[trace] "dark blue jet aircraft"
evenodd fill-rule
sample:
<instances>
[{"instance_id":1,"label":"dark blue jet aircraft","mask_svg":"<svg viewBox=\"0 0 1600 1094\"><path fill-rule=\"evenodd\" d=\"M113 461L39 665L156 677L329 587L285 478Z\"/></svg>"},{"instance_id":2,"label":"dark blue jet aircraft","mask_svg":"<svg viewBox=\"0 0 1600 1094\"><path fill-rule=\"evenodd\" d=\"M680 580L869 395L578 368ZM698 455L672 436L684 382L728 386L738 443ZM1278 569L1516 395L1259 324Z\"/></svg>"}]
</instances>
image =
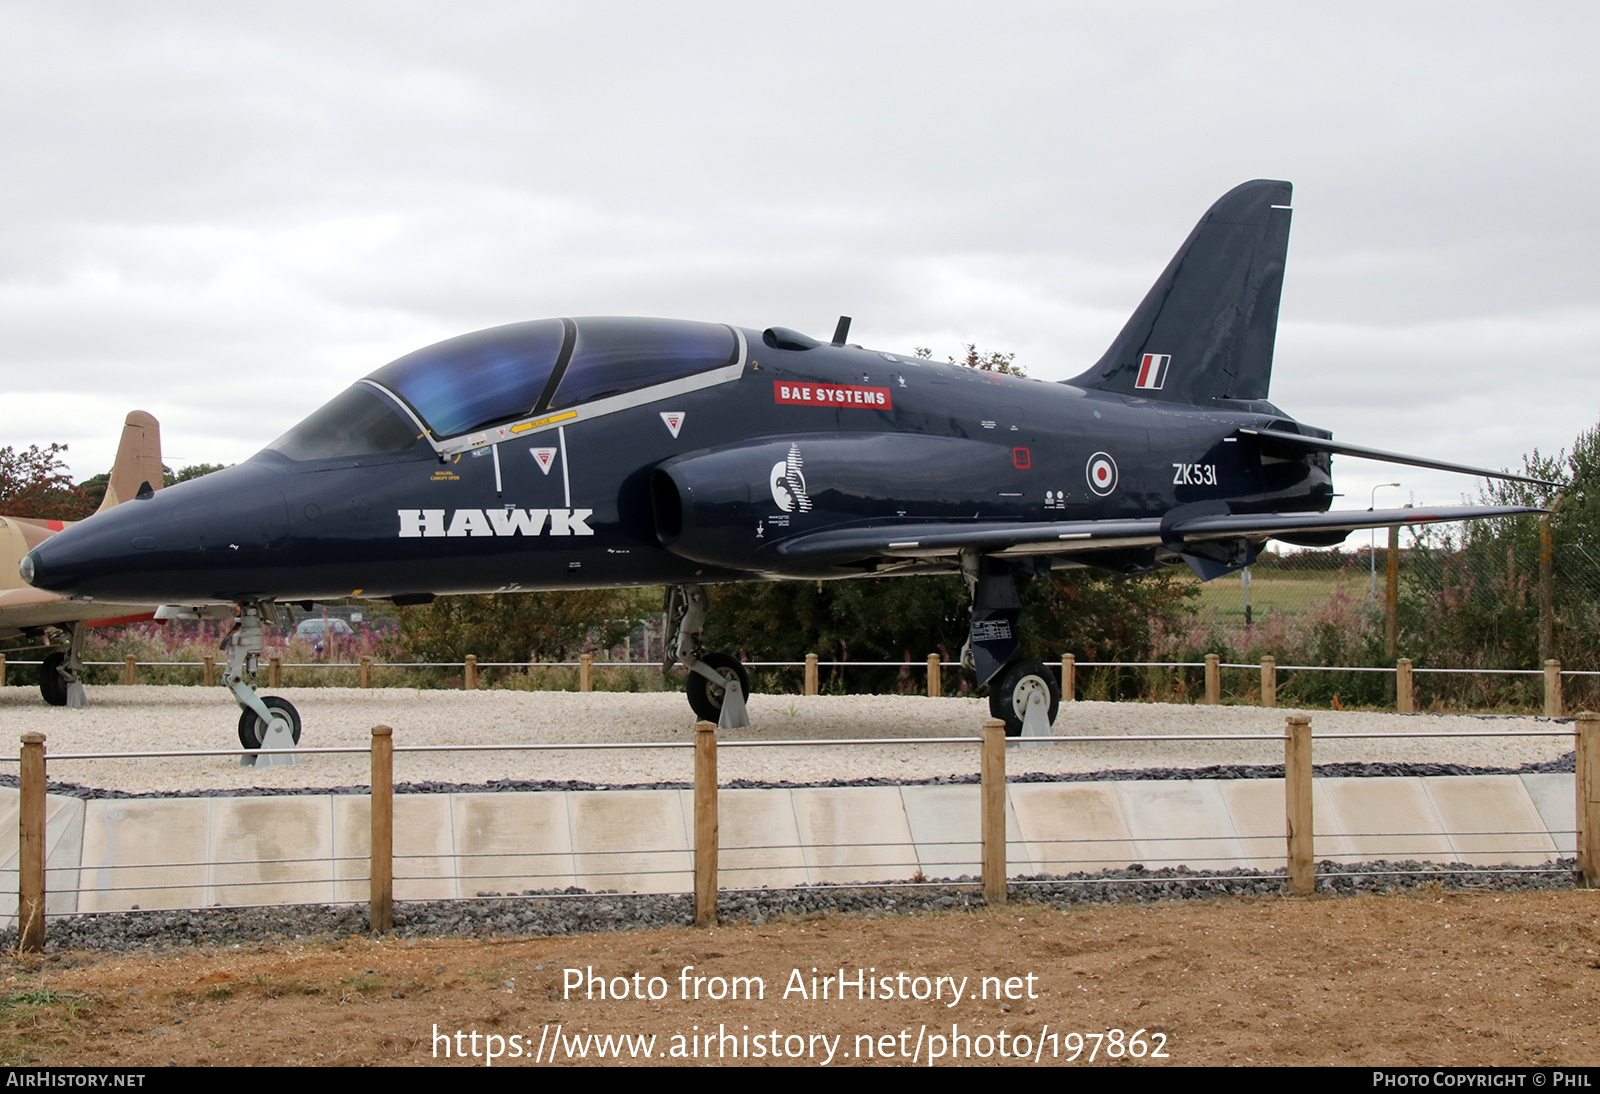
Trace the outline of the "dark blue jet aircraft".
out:
<instances>
[{"instance_id":1,"label":"dark blue jet aircraft","mask_svg":"<svg viewBox=\"0 0 1600 1094\"><path fill-rule=\"evenodd\" d=\"M1256 180L1233 189L1207 212L1102 358L1076 379L1052 384L846 345L847 317L828 344L780 326L758 331L710 323L628 318L550 319L496 327L422 348L371 373L243 464L138 498L67 529L31 551L20 568L31 584L71 597L237 609L226 678L241 706L240 741L255 748L275 721L299 739L299 718L290 703L252 688L262 631L280 603L355 596L416 604L444 594L666 585L670 659L688 668L688 701L700 717L745 725L746 671L733 656L701 649L707 583L962 572L974 598L965 663L991 691L991 708L1017 733L1030 698L1058 705L1057 681L1041 662L1019 659L1017 582L1061 568L1090 567L1127 575L1185 562L1204 580L1248 566L1269 538L1306 546L1334 545L1355 529L1532 512L1509 506L1329 512L1333 453L1504 478L1517 476L1335 443L1327 431L1301 424L1267 400L1291 211L1289 183Z\"/></svg>"}]
</instances>

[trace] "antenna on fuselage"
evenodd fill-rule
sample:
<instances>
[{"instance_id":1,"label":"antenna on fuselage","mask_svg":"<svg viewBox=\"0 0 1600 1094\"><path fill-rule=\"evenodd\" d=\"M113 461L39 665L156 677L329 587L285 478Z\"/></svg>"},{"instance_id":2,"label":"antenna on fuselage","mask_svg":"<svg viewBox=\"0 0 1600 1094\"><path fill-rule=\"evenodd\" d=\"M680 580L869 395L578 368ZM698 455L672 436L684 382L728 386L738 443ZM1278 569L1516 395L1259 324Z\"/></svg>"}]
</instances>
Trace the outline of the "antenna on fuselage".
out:
<instances>
[{"instance_id":1,"label":"antenna on fuselage","mask_svg":"<svg viewBox=\"0 0 1600 1094\"><path fill-rule=\"evenodd\" d=\"M837 346L841 346L845 345L851 323L851 317L847 316L840 316L832 340L832 345Z\"/></svg>"}]
</instances>

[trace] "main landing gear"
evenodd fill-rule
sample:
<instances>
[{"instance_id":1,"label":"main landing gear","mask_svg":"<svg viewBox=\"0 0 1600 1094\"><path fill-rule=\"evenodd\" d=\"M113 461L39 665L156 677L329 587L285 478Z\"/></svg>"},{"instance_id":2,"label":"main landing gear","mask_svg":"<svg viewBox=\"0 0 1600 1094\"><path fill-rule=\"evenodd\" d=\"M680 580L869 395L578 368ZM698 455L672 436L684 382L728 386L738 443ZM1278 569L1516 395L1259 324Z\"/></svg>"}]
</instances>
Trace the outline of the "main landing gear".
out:
<instances>
[{"instance_id":1,"label":"main landing gear","mask_svg":"<svg viewBox=\"0 0 1600 1094\"><path fill-rule=\"evenodd\" d=\"M664 673L675 663L682 663L689 672L685 690L690 706L701 720L716 722L723 729L748 727L750 723L745 702L749 692L748 674L738 659L726 653L702 651L699 638L705 622L708 601L703 585L668 586L664 608L666 621Z\"/></svg>"},{"instance_id":2,"label":"main landing gear","mask_svg":"<svg viewBox=\"0 0 1600 1094\"><path fill-rule=\"evenodd\" d=\"M1013 560L964 551L960 562L973 599L969 639L962 652L962 664L974 671L979 685L988 684L991 715L1005 723L1007 737L1047 736L1059 710L1060 691L1054 674L1041 661L1018 658L1020 606ZM1033 570L1025 570L1024 578L1033 576Z\"/></svg>"},{"instance_id":3,"label":"main landing gear","mask_svg":"<svg viewBox=\"0 0 1600 1094\"><path fill-rule=\"evenodd\" d=\"M39 687L44 700L48 705L80 708L86 705L86 694L80 679L83 666L81 657L86 633L84 624L78 623L73 626L68 651L54 651L46 655L40 668Z\"/></svg>"},{"instance_id":4,"label":"main landing gear","mask_svg":"<svg viewBox=\"0 0 1600 1094\"><path fill-rule=\"evenodd\" d=\"M242 709L237 728L240 744L249 751L239 759L242 766L263 766L298 762L292 751L301 737L301 723L298 713L288 700L273 696L263 697L257 695L254 684L263 647L262 618L265 614L270 622L277 623L276 605L267 602L239 605L236 625L219 647L228 653L224 681Z\"/></svg>"}]
</instances>

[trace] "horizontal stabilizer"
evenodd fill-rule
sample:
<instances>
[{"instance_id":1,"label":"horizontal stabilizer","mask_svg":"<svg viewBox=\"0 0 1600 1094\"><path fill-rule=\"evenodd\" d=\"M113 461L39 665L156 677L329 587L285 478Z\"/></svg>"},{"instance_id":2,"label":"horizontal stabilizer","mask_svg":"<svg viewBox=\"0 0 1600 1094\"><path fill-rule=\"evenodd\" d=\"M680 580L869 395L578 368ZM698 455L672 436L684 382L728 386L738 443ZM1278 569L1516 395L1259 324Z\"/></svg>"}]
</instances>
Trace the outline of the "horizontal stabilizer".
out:
<instances>
[{"instance_id":1,"label":"horizontal stabilizer","mask_svg":"<svg viewBox=\"0 0 1600 1094\"><path fill-rule=\"evenodd\" d=\"M1476 476L1557 488L1562 484L1506 472L1407 455L1361 446L1346 444L1323 438L1267 429L1240 429L1241 434L1258 436L1269 442L1280 442L1289 447L1304 451L1317 451L1384 462L1467 474Z\"/></svg>"}]
</instances>

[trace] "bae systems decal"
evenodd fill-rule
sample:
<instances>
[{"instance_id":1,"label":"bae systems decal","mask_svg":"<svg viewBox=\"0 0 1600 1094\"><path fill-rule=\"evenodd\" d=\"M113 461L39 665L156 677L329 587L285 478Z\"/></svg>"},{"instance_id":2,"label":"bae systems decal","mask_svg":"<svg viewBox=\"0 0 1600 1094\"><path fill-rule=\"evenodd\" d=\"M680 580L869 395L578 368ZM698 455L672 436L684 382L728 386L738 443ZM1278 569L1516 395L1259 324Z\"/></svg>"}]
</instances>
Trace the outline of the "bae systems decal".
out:
<instances>
[{"instance_id":1,"label":"bae systems decal","mask_svg":"<svg viewBox=\"0 0 1600 1094\"><path fill-rule=\"evenodd\" d=\"M775 404L839 407L859 407L879 409L892 409L890 389L883 387L873 387L854 385L817 384L774 381Z\"/></svg>"},{"instance_id":2,"label":"bae systems decal","mask_svg":"<svg viewBox=\"0 0 1600 1094\"><path fill-rule=\"evenodd\" d=\"M400 538L442 537L541 536L594 535L593 530L585 523L593 514L593 509L457 509L447 524L445 509L398 510Z\"/></svg>"},{"instance_id":3,"label":"bae systems decal","mask_svg":"<svg viewBox=\"0 0 1600 1094\"><path fill-rule=\"evenodd\" d=\"M1107 496L1115 489L1118 476L1116 464L1111 456L1104 452L1097 452L1089 458L1086 470L1086 474L1089 486L1096 495Z\"/></svg>"},{"instance_id":4,"label":"bae systems decal","mask_svg":"<svg viewBox=\"0 0 1600 1094\"><path fill-rule=\"evenodd\" d=\"M772 468L769 480L773 500L783 512L809 512L812 506L801 469L803 463L797 444L792 444L787 458L776 463Z\"/></svg>"}]
</instances>

